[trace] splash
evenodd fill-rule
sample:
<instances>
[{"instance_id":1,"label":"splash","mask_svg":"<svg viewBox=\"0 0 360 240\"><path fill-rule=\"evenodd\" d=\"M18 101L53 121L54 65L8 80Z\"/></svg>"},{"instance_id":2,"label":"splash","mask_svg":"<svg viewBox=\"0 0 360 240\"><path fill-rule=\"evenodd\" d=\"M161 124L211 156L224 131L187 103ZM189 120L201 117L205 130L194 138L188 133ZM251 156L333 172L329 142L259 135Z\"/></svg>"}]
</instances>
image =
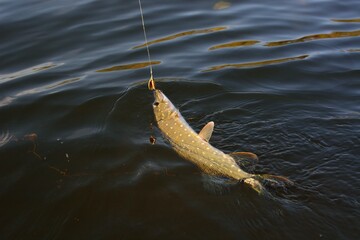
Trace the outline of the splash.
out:
<instances>
[{"instance_id":1,"label":"splash","mask_svg":"<svg viewBox=\"0 0 360 240\"><path fill-rule=\"evenodd\" d=\"M1 134L0 137L0 147L4 146L5 145L10 141L12 140L13 136L9 134L9 133L7 130L6 132Z\"/></svg>"}]
</instances>

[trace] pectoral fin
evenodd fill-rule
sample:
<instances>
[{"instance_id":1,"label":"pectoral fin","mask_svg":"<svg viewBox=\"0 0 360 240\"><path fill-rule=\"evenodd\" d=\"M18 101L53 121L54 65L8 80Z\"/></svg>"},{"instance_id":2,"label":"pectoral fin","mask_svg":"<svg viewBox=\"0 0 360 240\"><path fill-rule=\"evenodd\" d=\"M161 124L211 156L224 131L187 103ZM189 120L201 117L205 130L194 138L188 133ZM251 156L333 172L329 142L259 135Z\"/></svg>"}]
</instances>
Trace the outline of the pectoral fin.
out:
<instances>
[{"instance_id":1,"label":"pectoral fin","mask_svg":"<svg viewBox=\"0 0 360 240\"><path fill-rule=\"evenodd\" d=\"M258 159L258 156L256 154L249 152L232 152L234 153L229 153L229 155L235 158L246 159L252 159L252 161L256 161L257 163Z\"/></svg>"},{"instance_id":2,"label":"pectoral fin","mask_svg":"<svg viewBox=\"0 0 360 240\"><path fill-rule=\"evenodd\" d=\"M253 171L258 161L258 158L256 154L249 152L232 152L234 153L229 153L229 154L242 169L249 172Z\"/></svg>"},{"instance_id":3,"label":"pectoral fin","mask_svg":"<svg viewBox=\"0 0 360 240\"><path fill-rule=\"evenodd\" d=\"M209 140L211 137L213 130L214 126L214 122L210 121L212 122L207 123L200 132L199 135L204 141L209 142Z\"/></svg>"}]
</instances>

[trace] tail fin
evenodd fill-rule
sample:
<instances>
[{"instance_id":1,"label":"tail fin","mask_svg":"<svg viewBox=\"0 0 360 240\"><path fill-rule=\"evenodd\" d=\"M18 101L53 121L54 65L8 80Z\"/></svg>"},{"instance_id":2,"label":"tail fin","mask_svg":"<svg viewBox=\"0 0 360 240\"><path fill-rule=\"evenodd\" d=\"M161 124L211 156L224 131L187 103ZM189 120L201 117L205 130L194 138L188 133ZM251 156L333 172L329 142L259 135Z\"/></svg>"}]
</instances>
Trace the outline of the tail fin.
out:
<instances>
[{"instance_id":1,"label":"tail fin","mask_svg":"<svg viewBox=\"0 0 360 240\"><path fill-rule=\"evenodd\" d=\"M248 184L257 192L261 195L265 195L267 193L266 186L271 186L269 187L276 188L290 186L294 184L292 181L285 177L268 174L257 174L250 178L245 179L244 182Z\"/></svg>"}]
</instances>

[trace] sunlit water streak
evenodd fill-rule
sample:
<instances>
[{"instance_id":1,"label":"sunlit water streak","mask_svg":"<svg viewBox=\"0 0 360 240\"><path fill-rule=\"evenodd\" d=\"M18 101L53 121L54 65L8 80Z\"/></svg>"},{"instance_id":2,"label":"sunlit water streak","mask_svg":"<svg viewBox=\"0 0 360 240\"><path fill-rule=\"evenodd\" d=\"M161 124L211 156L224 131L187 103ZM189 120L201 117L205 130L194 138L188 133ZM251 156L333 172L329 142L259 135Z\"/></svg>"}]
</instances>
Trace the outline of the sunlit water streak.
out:
<instances>
[{"instance_id":1,"label":"sunlit water streak","mask_svg":"<svg viewBox=\"0 0 360 240\"><path fill-rule=\"evenodd\" d=\"M7 0L0 3L0 200L2 207L0 233L1 239L101 239L356 239L359 235L360 178L359 149L360 144L359 23L360 6L357 0L337 1L257 1L142 1L147 27L157 87L163 90L197 132L209 121L215 121L215 129L210 143L225 152L250 151L260 156L254 170L289 177L296 185L286 189L269 189L273 198L259 196L245 185L203 175L201 171L175 154L153 124L152 95L147 91L148 67L137 1L43 1ZM149 144L149 135L156 136L156 145Z\"/></svg>"}]
</instances>

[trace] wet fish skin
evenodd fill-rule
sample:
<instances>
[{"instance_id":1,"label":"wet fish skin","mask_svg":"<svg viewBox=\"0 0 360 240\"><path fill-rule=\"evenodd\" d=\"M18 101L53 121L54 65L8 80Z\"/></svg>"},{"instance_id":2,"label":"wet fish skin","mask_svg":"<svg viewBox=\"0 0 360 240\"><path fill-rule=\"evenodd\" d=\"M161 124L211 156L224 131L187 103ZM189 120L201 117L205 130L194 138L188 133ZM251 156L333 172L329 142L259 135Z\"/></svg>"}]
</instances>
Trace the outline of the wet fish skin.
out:
<instances>
[{"instance_id":1,"label":"wet fish skin","mask_svg":"<svg viewBox=\"0 0 360 240\"><path fill-rule=\"evenodd\" d=\"M175 151L183 158L192 162L198 166L204 171L208 173L229 177L238 180L245 180L251 178L253 179L250 181L243 181L256 189L261 189L261 185L258 180L255 179L257 175L248 173L244 171L238 166L233 157L212 146L212 145L202 138L192 129L169 99L163 94L161 90L155 89L153 91L155 100L153 104L153 109L157 124L164 136L170 143Z\"/></svg>"}]
</instances>

